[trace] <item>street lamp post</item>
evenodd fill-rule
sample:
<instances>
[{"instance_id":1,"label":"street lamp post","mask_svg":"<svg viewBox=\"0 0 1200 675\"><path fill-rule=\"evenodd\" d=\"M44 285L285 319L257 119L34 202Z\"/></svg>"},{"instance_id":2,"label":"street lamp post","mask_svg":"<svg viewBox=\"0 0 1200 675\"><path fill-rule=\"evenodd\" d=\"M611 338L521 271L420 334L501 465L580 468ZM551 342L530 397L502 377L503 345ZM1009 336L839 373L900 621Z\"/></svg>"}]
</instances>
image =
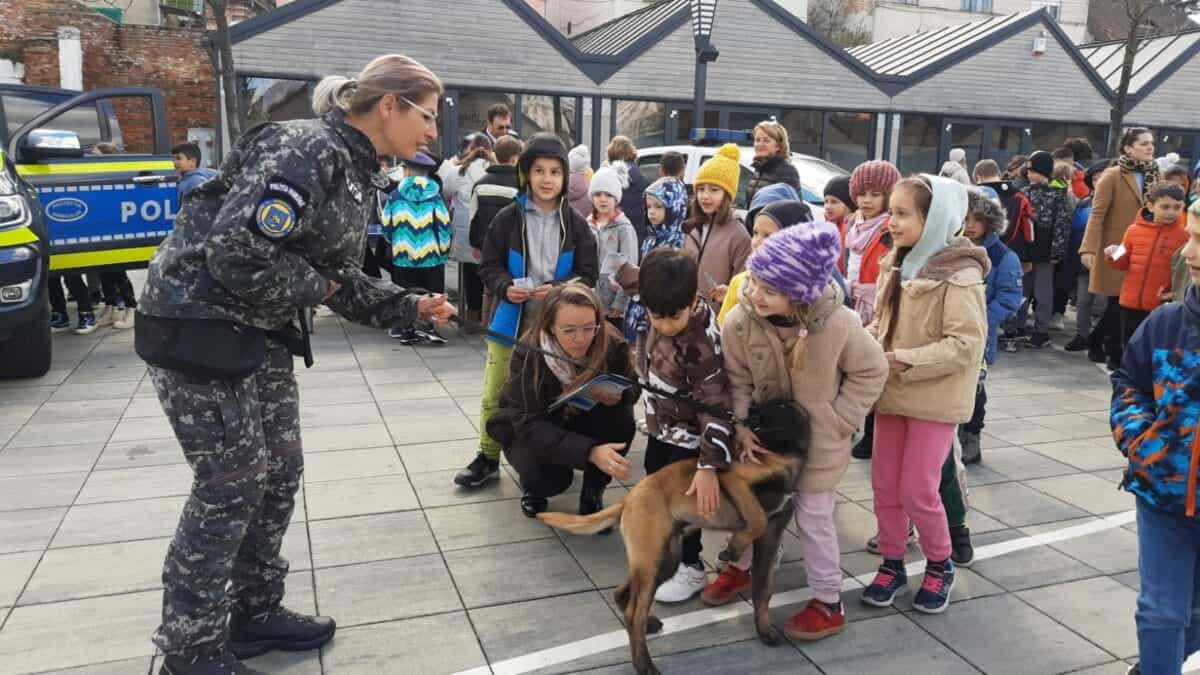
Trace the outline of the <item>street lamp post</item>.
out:
<instances>
[{"instance_id":1,"label":"street lamp post","mask_svg":"<svg viewBox=\"0 0 1200 675\"><path fill-rule=\"evenodd\" d=\"M697 58L695 71L693 124L696 129L705 126L705 109L707 64L717 59L719 52L711 43L711 38L715 16L717 0L690 0L690 7L694 41Z\"/></svg>"}]
</instances>

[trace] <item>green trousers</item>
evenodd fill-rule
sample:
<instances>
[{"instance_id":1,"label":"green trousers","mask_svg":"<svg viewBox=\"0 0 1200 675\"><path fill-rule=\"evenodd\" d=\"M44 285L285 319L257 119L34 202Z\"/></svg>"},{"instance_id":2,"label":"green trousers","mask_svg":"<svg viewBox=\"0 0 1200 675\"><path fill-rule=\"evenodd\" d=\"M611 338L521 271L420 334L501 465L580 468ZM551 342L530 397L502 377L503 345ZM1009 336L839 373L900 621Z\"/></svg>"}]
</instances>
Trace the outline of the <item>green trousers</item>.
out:
<instances>
[{"instance_id":1,"label":"green trousers","mask_svg":"<svg viewBox=\"0 0 1200 675\"><path fill-rule=\"evenodd\" d=\"M939 489L947 519L950 528L965 526L967 509L957 473L957 466L953 451L948 454L947 459L942 468L941 480Z\"/></svg>"},{"instance_id":2,"label":"green trousers","mask_svg":"<svg viewBox=\"0 0 1200 675\"><path fill-rule=\"evenodd\" d=\"M479 452L491 459L499 460L502 448L499 443L488 435L486 428L489 418L497 412L503 388L507 378L513 348L489 340L487 344L487 359L485 371L484 386L480 408L480 431Z\"/></svg>"}]
</instances>

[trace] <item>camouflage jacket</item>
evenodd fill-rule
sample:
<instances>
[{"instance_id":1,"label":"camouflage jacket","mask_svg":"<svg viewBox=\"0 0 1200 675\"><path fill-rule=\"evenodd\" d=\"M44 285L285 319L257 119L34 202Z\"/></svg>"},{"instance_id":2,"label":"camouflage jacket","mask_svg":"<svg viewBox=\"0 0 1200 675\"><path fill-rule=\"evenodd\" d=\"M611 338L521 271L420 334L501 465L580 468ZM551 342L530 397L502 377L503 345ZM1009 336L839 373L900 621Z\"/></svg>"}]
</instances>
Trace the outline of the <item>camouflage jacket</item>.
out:
<instances>
[{"instance_id":1,"label":"camouflage jacket","mask_svg":"<svg viewBox=\"0 0 1200 675\"><path fill-rule=\"evenodd\" d=\"M215 178L195 189L183 201L172 232L153 255L138 310L149 315L170 318L222 319L269 330L278 329L295 317L298 308L320 305L333 279L342 286L325 304L352 321L377 327L414 321L418 297L389 282L365 276L361 266L376 191L389 184L378 172L376 151L366 136L348 124L343 113L336 111L317 119L260 125L243 135Z\"/></svg>"},{"instance_id":2,"label":"camouflage jacket","mask_svg":"<svg viewBox=\"0 0 1200 675\"><path fill-rule=\"evenodd\" d=\"M687 395L704 404L726 410L731 409L731 399L722 360L719 331L715 322L715 315L707 303L699 302L686 328L677 335L669 337L659 334L653 327L639 344L638 355L639 369L651 385L663 390ZM659 396L646 391L646 422L648 433L663 441L679 447L699 450L699 467L725 470L732 461L732 423L729 415L716 415L687 402Z\"/></svg>"}]
</instances>

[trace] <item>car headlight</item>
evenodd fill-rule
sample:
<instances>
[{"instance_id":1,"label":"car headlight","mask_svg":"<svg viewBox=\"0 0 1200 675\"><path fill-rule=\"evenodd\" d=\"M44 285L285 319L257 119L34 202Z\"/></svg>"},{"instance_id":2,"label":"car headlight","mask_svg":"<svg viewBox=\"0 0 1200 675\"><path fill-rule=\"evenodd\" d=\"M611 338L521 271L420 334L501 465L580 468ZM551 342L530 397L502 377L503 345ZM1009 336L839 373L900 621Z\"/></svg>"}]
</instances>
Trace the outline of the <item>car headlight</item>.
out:
<instances>
[{"instance_id":1,"label":"car headlight","mask_svg":"<svg viewBox=\"0 0 1200 675\"><path fill-rule=\"evenodd\" d=\"M0 229L6 229L28 225L30 218L30 214L23 197L15 194L0 196Z\"/></svg>"}]
</instances>

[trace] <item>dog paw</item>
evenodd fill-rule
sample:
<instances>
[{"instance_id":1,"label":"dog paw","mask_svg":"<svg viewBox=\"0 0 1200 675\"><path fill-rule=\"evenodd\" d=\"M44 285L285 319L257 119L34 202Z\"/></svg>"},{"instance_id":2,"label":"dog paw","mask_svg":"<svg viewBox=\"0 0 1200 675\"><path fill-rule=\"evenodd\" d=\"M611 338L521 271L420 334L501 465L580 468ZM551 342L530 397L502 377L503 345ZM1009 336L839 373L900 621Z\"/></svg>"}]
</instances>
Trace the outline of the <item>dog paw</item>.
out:
<instances>
[{"instance_id":1,"label":"dog paw","mask_svg":"<svg viewBox=\"0 0 1200 675\"><path fill-rule=\"evenodd\" d=\"M647 634L657 634L663 629L663 624L661 620L654 616L649 616L647 620Z\"/></svg>"},{"instance_id":2,"label":"dog paw","mask_svg":"<svg viewBox=\"0 0 1200 675\"><path fill-rule=\"evenodd\" d=\"M783 643L783 638L781 632L773 626L769 625L764 629L762 628L758 629L758 635L761 642L766 645L772 647L778 646Z\"/></svg>"}]
</instances>

